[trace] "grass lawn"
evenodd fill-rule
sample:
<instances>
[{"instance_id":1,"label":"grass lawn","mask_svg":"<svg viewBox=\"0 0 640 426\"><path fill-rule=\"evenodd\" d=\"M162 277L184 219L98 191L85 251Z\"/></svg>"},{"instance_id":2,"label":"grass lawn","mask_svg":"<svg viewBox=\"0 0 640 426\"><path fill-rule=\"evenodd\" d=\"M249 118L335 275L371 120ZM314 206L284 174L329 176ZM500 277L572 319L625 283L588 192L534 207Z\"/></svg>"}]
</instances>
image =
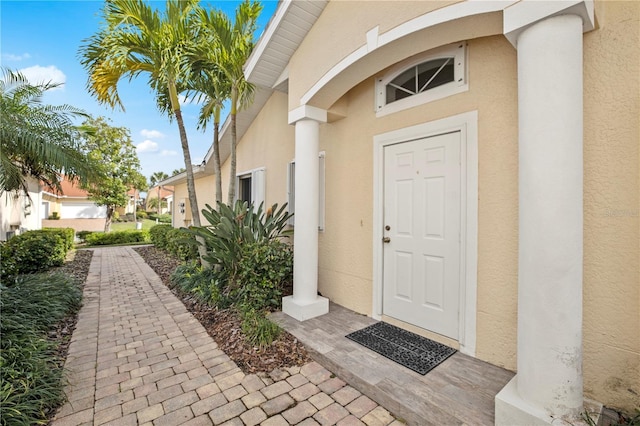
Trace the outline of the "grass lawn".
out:
<instances>
[{"instance_id":1,"label":"grass lawn","mask_svg":"<svg viewBox=\"0 0 640 426\"><path fill-rule=\"evenodd\" d=\"M136 222L112 222L111 227L111 231L115 231L134 230L136 229ZM143 219L142 222L142 228L147 230L156 225L155 220Z\"/></svg>"}]
</instances>

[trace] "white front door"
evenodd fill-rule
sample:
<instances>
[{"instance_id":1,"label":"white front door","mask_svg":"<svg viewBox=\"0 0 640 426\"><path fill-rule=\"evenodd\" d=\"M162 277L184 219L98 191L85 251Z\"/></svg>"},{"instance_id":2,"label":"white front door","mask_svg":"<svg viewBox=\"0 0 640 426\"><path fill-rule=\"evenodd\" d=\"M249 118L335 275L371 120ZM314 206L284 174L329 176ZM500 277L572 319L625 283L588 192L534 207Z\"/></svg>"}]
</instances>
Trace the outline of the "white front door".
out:
<instances>
[{"instance_id":1,"label":"white front door","mask_svg":"<svg viewBox=\"0 0 640 426\"><path fill-rule=\"evenodd\" d=\"M386 146L384 150L384 185L383 314L454 339L458 339L459 329L461 190L461 131L444 134Z\"/></svg>"}]
</instances>

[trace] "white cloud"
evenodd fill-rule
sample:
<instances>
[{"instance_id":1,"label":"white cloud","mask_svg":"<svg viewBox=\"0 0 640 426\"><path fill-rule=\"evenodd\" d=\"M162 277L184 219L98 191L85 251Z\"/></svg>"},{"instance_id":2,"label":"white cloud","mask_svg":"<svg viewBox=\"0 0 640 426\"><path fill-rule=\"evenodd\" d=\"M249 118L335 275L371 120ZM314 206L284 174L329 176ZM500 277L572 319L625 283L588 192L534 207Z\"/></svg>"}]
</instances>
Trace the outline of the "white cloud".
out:
<instances>
[{"instance_id":1,"label":"white cloud","mask_svg":"<svg viewBox=\"0 0 640 426\"><path fill-rule=\"evenodd\" d=\"M144 137L148 139L160 139L165 137L165 135L161 132L157 130L153 130L143 129L139 133Z\"/></svg>"},{"instance_id":2,"label":"white cloud","mask_svg":"<svg viewBox=\"0 0 640 426\"><path fill-rule=\"evenodd\" d=\"M37 65L18 70L23 74L31 84L53 83L64 84L66 81L66 75L59 69L52 65L45 67L38 65ZM63 89L61 85L59 87L53 90Z\"/></svg>"},{"instance_id":3,"label":"white cloud","mask_svg":"<svg viewBox=\"0 0 640 426\"><path fill-rule=\"evenodd\" d=\"M178 153L176 151L170 150L162 150L160 154L162 156L176 156Z\"/></svg>"},{"instance_id":4,"label":"white cloud","mask_svg":"<svg viewBox=\"0 0 640 426\"><path fill-rule=\"evenodd\" d=\"M25 53L18 55L10 53L5 53L1 55L3 59L8 61L17 62L31 58L31 54Z\"/></svg>"},{"instance_id":5,"label":"white cloud","mask_svg":"<svg viewBox=\"0 0 640 426\"><path fill-rule=\"evenodd\" d=\"M145 140L137 145L136 148L137 152L140 153L150 152L154 152L158 151L158 145L157 143L150 140Z\"/></svg>"},{"instance_id":6,"label":"white cloud","mask_svg":"<svg viewBox=\"0 0 640 426\"><path fill-rule=\"evenodd\" d=\"M197 95L195 98L191 97L187 97L186 95L182 94L180 96L179 94L179 99L180 105L184 106L189 105L198 105L202 102L204 98L200 99Z\"/></svg>"}]
</instances>

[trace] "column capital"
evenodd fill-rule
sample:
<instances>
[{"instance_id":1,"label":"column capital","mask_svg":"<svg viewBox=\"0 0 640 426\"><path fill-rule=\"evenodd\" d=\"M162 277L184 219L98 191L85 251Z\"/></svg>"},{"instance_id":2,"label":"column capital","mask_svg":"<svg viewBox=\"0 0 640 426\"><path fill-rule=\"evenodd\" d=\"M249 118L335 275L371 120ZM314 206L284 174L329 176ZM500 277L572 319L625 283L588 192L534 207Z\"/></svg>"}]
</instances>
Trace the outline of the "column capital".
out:
<instances>
[{"instance_id":1,"label":"column capital","mask_svg":"<svg viewBox=\"0 0 640 426\"><path fill-rule=\"evenodd\" d=\"M313 120L322 123L327 123L327 112L326 110L309 105L302 105L288 112L288 124L294 124L299 121L305 119Z\"/></svg>"},{"instance_id":2,"label":"column capital","mask_svg":"<svg viewBox=\"0 0 640 426\"><path fill-rule=\"evenodd\" d=\"M595 29L594 5L593 0L573 0L551 1L522 0L506 8L503 14L503 33L513 46L517 48L517 40L519 35L529 27L541 21L555 16L564 15L576 15L582 17L583 27L583 33Z\"/></svg>"}]
</instances>

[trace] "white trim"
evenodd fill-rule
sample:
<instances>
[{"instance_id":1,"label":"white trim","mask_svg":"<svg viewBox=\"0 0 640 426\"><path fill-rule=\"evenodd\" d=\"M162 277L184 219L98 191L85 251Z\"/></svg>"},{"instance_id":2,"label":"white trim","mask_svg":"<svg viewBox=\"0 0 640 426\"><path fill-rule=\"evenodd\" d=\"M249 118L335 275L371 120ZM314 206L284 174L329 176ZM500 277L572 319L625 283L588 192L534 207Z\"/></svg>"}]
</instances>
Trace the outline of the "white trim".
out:
<instances>
[{"instance_id":1,"label":"white trim","mask_svg":"<svg viewBox=\"0 0 640 426\"><path fill-rule=\"evenodd\" d=\"M519 34L536 23L554 16L573 14L580 16L582 19L582 33L594 30L595 26L594 4L593 0L574 0L552 1L541 1L523 0L505 9L503 17L503 31L505 36L511 43L516 48Z\"/></svg>"},{"instance_id":2,"label":"white trim","mask_svg":"<svg viewBox=\"0 0 640 426\"><path fill-rule=\"evenodd\" d=\"M244 66L244 74L246 79L249 80L253 71L262 57L265 50L270 42L276 31L280 26L283 19L287 11L293 2L292 0L281 0L275 13L271 20L266 27L264 34L259 38L258 42Z\"/></svg>"},{"instance_id":3,"label":"white trim","mask_svg":"<svg viewBox=\"0 0 640 426\"><path fill-rule=\"evenodd\" d=\"M326 152L322 151L318 153L319 161L319 178L318 193L319 197L318 202L318 232L324 232L325 228L325 202L326 186L325 182L326 178L325 171L325 162ZM289 210L289 212L294 213L294 216L289 219L288 224L293 227L295 226L295 192L294 188L292 188L292 182L295 186L295 159L294 159L287 163L287 199Z\"/></svg>"},{"instance_id":4,"label":"white trim","mask_svg":"<svg viewBox=\"0 0 640 426\"><path fill-rule=\"evenodd\" d=\"M262 202L266 202L266 179L265 175L266 169L265 167L261 167L241 172L236 174L236 191L234 203L239 199L240 185L240 179L248 176L251 177L251 203L257 208Z\"/></svg>"},{"instance_id":5,"label":"white trim","mask_svg":"<svg viewBox=\"0 0 640 426\"><path fill-rule=\"evenodd\" d=\"M342 72L374 50L421 30L458 19L466 17L500 11L517 2L519 0L496 0L492 1L465 1L444 7L415 18L380 35L374 40L371 31L365 36L366 44L357 49L336 64L319 79L300 99L300 104L305 105L325 86Z\"/></svg>"},{"instance_id":6,"label":"white trim","mask_svg":"<svg viewBox=\"0 0 640 426\"><path fill-rule=\"evenodd\" d=\"M307 119L313 120L322 123L327 123L327 111L310 105L302 105L288 112L288 124L293 124L300 120Z\"/></svg>"},{"instance_id":7,"label":"white trim","mask_svg":"<svg viewBox=\"0 0 640 426\"><path fill-rule=\"evenodd\" d=\"M478 115L477 111L471 111L450 117L374 136L373 225L373 318L381 319L382 313L382 292L383 263L382 250L383 224L384 146L456 131L461 131L461 170L463 187L461 225L461 271L459 338L460 352L475 357L476 345L477 294L478 232L478 144L477 125Z\"/></svg>"},{"instance_id":8,"label":"white trim","mask_svg":"<svg viewBox=\"0 0 640 426\"><path fill-rule=\"evenodd\" d=\"M467 42L458 42L419 54L397 64L393 67L383 76L376 79L375 90L376 103L375 107L376 117L380 117L460 93L468 91L467 56ZM454 57L454 81L390 103L386 104L386 86L399 75L405 71L425 62L450 57Z\"/></svg>"}]
</instances>

